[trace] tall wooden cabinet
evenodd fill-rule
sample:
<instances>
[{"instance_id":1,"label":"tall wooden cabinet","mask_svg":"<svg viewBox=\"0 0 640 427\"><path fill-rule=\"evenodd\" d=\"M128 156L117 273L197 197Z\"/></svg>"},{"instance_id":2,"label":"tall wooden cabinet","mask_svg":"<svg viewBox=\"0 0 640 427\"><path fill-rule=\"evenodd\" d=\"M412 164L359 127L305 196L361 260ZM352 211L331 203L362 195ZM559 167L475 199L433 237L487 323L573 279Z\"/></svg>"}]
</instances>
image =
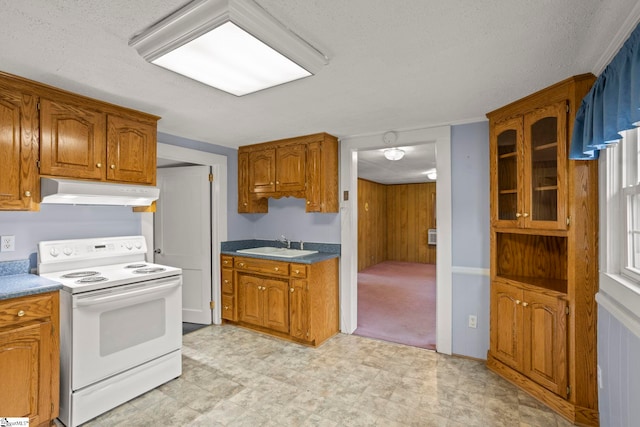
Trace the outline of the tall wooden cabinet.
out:
<instances>
[{"instance_id":1,"label":"tall wooden cabinet","mask_svg":"<svg viewBox=\"0 0 640 427\"><path fill-rule=\"evenodd\" d=\"M568 160L569 144L576 110L595 79L591 74L575 76L487 114L490 121L491 235L491 310L488 367L522 388L573 422L583 425L598 425L596 371L596 310L598 237L597 162Z\"/></svg>"},{"instance_id":2,"label":"tall wooden cabinet","mask_svg":"<svg viewBox=\"0 0 640 427\"><path fill-rule=\"evenodd\" d=\"M268 198L294 197L306 199L306 212L338 212L338 139L326 133L322 133L239 147L238 156L238 213L266 213L268 209Z\"/></svg>"},{"instance_id":3,"label":"tall wooden cabinet","mask_svg":"<svg viewBox=\"0 0 640 427\"><path fill-rule=\"evenodd\" d=\"M44 176L148 185L156 185L156 125L158 117L81 96L25 79L0 72L0 210L37 210L40 202L40 176Z\"/></svg>"}]
</instances>

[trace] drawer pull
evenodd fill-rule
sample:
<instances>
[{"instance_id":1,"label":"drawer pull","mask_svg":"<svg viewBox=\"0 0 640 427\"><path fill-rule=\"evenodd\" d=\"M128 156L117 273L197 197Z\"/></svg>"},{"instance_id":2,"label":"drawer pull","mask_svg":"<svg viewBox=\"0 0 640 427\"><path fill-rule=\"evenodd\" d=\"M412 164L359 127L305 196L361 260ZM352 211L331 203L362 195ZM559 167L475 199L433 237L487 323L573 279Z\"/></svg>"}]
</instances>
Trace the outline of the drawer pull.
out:
<instances>
[{"instance_id":1,"label":"drawer pull","mask_svg":"<svg viewBox=\"0 0 640 427\"><path fill-rule=\"evenodd\" d=\"M293 272L295 272L295 274L299 274L300 272L301 271L297 269Z\"/></svg>"},{"instance_id":2,"label":"drawer pull","mask_svg":"<svg viewBox=\"0 0 640 427\"><path fill-rule=\"evenodd\" d=\"M521 301L517 299L516 298L515 302L517 305L521 304Z\"/></svg>"},{"instance_id":3,"label":"drawer pull","mask_svg":"<svg viewBox=\"0 0 640 427\"><path fill-rule=\"evenodd\" d=\"M529 304L526 302L522 302L522 306L525 307L527 307Z\"/></svg>"},{"instance_id":4,"label":"drawer pull","mask_svg":"<svg viewBox=\"0 0 640 427\"><path fill-rule=\"evenodd\" d=\"M111 164L110 167L113 171L116 167L116 165L115 164Z\"/></svg>"},{"instance_id":5,"label":"drawer pull","mask_svg":"<svg viewBox=\"0 0 640 427\"><path fill-rule=\"evenodd\" d=\"M225 310L229 310L229 306L227 305L225 305L224 308Z\"/></svg>"},{"instance_id":6,"label":"drawer pull","mask_svg":"<svg viewBox=\"0 0 640 427\"><path fill-rule=\"evenodd\" d=\"M24 310L19 310L17 314L18 317L23 317L25 314Z\"/></svg>"},{"instance_id":7,"label":"drawer pull","mask_svg":"<svg viewBox=\"0 0 640 427\"><path fill-rule=\"evenodd\" d=\"M230 283L229 282L229 281L225 279L224 282L226 284Z\"/></svg>"},{"instance_id":8,"label":"drawer pull","mask_svg":"<svg viewBox=\"0 0 640 427\"><path fill-rule=\"evenodd\" d=\"M290 292L293 293L294 292L294 288L292 288L294 287L290 288Z\"/></svg>"},{"instance_id":9,"label":"drawer pull","mask_svg":"<svg viewBox=\"0 0 640 427\"><path fill-rule=\"evenodd\" d=\"M275 267L274 269L276 272L279 271L279 267Z\"/></svg>"},{"instance_id":10,"label":"drawer pull","mask_svg":"<svg viewBox=\"0 0 640 427\"><path fill-rule=\"evenodd\" d=\"M240 268L241 267L244 267L244 263L240 262L242 263L239 263Z\"/></svg>"},{"instance_id":11,"label":"drawer pull","mask_svg":"<svg viewBox=\"0 0 640 427\"><path fill-rule=\"evenodd\" d=\"M29 191L25 191L24 195L26 196L24 197L31 197L31 192Z\"/></svg>"}]
</instances>

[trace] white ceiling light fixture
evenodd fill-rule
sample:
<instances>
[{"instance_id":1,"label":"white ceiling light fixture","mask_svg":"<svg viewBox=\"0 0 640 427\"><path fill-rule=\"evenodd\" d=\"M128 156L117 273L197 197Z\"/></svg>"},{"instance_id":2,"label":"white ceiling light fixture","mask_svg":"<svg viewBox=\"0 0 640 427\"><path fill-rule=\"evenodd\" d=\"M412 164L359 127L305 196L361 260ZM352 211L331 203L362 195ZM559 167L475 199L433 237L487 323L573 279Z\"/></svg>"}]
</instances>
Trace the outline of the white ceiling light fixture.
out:
<instances>
[{"instance_id":1,"label":"white ceiling light fixture","mask_svg":"<svg viewBox=\"0 0 640 427\"><path fill-rule=\"evenodd\" d=\"M252 0L194 0L131 39L129 43L147 61L229 93L240 96L316 74L328 62L328 58L308 43L286 28Z\"/></svg>"},{"instance_id":2,"label":"white ceiling light fixture","mask_svg":"<svg viewBox=\"0 0 640 427\"><path fill-rule=\"evenodd\" d=\"M384 154L385 158L392 161L396 161L401 159L405 156L405 151L401 149L397 148L389 148L391 149L386 149L384 150Z\"/></svg>"}]
</instances>

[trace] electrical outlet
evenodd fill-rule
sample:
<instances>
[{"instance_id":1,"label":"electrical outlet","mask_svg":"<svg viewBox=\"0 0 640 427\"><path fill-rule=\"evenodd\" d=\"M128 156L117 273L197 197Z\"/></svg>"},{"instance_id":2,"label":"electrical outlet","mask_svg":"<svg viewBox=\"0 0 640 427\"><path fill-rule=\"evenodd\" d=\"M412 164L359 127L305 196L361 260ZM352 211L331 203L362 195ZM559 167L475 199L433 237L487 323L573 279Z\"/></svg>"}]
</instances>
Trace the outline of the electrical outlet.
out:
<instances>
[{"instance_id":1,"label":"electrical outlet","mask_svg":"<svg viewBox=\"0 0 640 427\"><path fill-rule=\"evenodd\" d=\"M13 236L0 236L0 252L10 252L15 251L15 236L11 235Z\"/></svg>"},{"instance_id":2,"label":"electrical outlet","mask_svg":"<svg viewBox=\"0 0 640 427\"><path fill-rule=\"evenodd\" d=\"M475 315L469 315L468 320L468 327L471 328L477 328L477 316Z\"/></svg>"}]
</instances>

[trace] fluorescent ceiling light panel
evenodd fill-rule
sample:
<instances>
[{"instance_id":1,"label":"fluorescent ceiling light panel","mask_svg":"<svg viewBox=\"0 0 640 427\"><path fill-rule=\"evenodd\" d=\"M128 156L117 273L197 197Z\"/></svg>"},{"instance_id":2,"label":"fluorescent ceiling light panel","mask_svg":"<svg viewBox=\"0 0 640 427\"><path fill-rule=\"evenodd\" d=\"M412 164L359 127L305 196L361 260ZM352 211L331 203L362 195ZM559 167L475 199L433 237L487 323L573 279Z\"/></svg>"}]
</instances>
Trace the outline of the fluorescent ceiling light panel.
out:
<instances>
[{"instance_id":1,"label":"fluorescent ceiling light panel","mask_svg":"<svg viewBox=\"0 0 640 427\"><path fill-rule=\"evenodd\" d=\"M243 95L309 76L318 72L328 62L328 58L287 29L252 0L195 0L138 35L131 39L130 43L147 61L238 96Z\"/></svg>"}]
</instances>

